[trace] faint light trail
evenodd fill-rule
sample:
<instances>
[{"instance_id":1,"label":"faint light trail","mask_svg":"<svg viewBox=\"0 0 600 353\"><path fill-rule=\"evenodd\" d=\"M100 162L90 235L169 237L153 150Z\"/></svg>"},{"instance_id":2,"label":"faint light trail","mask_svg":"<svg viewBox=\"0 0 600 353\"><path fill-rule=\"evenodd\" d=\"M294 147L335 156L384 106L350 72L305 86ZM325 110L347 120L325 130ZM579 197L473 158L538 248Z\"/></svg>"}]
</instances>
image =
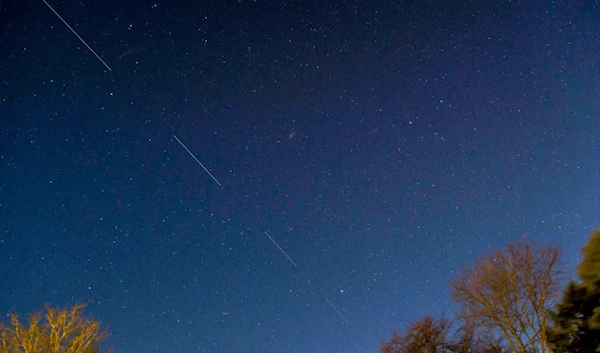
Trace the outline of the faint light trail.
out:
<instances>
[{"instance_id":1,"label":"faint light trail","mask_svg":"<svg viewBox=\"0 0 600 353\"><path fill-rule=\"evenodd\" d=\"M138 46L134 48L129 50L124 53L120 55L116 58L117 60L120 59L136 50L137 49L141 47L142 46Z\"/></svg>"},{"instance_id":2,"label":"faint light trail","mask_svg":"<svg viewBox=\"0 0 600 353\"><path fill-rule=\"evenodd\" d=\"M284 251L270 235L265 231L264 233L276 246L287 258L296 268L298 268L297 264L293 261L289 255Z\"/></svg>"},{"instance_id":3,"label":"faint light trail","mask_svg":"<svg viewBox=\"0 0 600 353\"><path fill-rule=\"evenodd\" d=\"M347 325L348 323L348 322L344 316L341 313L333 304L327 297L326 300L329 304L337 313L342 319Z\"/></svg>"},{"instance_id":4,"label":"faint light trail","mask_svg":"<svg viewBox=\"0 0 600 353\"><path fill-rule=\"evenodd\" d=\"M46 0L42 0L52 11L76 36L101 62L109 71L113 71L112 70L100 56L95 52L71 26L58 14L55 10Z\"/></svg>"},{"instance_id":5,"label":"faint light trail","mask_svg":"<svg viewBox=\"0 0 600 353\"><path fill-rule=\"evenodd\" d=\"M221 184L205 166L199 161L196 157L181 141L177 136L173 135L173 136L182 147L191 155L194 159L211 177L219 186L223 186Z\"/></svg>"}]
</instances>

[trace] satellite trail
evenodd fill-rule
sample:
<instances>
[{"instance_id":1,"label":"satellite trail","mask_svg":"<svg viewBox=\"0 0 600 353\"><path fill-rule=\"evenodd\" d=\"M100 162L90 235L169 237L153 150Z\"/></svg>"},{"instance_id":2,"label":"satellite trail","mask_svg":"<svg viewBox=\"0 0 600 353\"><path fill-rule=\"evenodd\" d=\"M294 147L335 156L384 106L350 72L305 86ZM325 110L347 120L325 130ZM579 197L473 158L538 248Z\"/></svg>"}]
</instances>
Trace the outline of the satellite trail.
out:
<instances>
[{"instance_id":1,"label":"satellite trail","mask_svg":"<svg viewBox=\"0 0 600 353\"><path fill-rule=\"evenodd\" d=\"M112 70L100 56L95 52L71 26L58 14L55 10L46 0L42 0L52 11L76 36L100 61L109 71L113 71Z\"/></svg>"},{"instance_id":2,"label":"satellite trail","mask_svg":"<svg viewBox=\"0 0 600 353\"><path fill-rule=\"evenodd\" d=\"M117 60L122 58L133 52L142 46L138 46L131 49L120 55L116 58Z\"/></svg>"},{"instance_id":3,"label":"satellite trail","mask_svg":"<svg viewBox=\"0 0 600 353\"><path fill-rule=\"evenodd\" d=\"M264 233L276 246L287 258L297 269L298 267L297 265L290 257L277 243L266 231Z\"/></svg>"},{"instance_id":4,"label":"satellite trail","mask_svg":"<svg viewBox=\"0 0 600 353\"><path fill-rule=\"evenodd\" d=\"M348 322L344 316L341 313L333 304L327 297L326 300L329 304L337 313L342 319L347 325L348 323Z\"/></svg>"},{"instance_id":5,"label":"satellite trail","mask_svg":"<svg viewBox=\"0 0 600 353\"><path fill-rule=\"evenodd\" d=\"M219 186L223 186L221 184L205 166L199 161L196 157L181 141L177 136L173 135L173 136L182 147L187 151L202 168L206 171Z\"/></svg>"}]
</instances>

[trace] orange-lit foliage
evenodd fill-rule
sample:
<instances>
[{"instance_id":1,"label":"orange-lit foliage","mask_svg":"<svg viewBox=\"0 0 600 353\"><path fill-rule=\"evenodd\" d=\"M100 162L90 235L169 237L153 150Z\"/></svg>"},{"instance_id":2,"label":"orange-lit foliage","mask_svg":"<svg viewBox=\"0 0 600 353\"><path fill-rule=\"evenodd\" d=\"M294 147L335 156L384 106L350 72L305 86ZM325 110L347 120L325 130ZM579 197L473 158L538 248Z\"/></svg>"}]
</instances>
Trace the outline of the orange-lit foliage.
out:
<instances>
[{"instance_id":1,"label":"orange-lit foliage","mask_svg":"<svg viewBox=\"0 0 600 353\"><path fill-rule=\"evenodd\" d=\"M22 323L17 314L10 314L10 324L0 324L0 353L96 353L100 351L98 345L106 336L106 332L101 331L100 322L82 316L82 310L86 306L80 303L66 309L59 309L47 306L44 312L39 312L29 317L28 322Z\"/></svg>"}]
</instances>

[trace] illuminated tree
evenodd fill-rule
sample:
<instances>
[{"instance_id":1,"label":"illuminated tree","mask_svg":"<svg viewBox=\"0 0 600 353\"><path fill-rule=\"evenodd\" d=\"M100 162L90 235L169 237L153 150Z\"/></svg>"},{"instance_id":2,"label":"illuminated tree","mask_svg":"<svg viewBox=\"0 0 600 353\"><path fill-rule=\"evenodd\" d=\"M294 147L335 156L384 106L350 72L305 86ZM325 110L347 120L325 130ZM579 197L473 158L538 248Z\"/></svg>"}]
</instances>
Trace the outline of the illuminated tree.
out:
<instances>
[{"instance_id":1,"label":"illuminated tree","mask_svg":"<svg viewBox=\"0 0 600 353\"><path fill-rule=\"evenodd\" d=\"M512 352L519 353L537 352L542 353L550 352L547 344L548 320L548 307L551 301L558 293L559 275L558 264L562 250L556 246L540 246L530 242L519 242L480 258L472 267L467 267L455 278L450 281L452 298L460 306L460 317L471 327L476 327L496 333L505 339Z\"/></svg>"},{"instance_id":2,"label":"illuminated tree","mask_svg":"<svg viewBox=\"0 0 600 353\"><path fill-rule=\"evenodd\" d=\"M20 320L17 314L11 314L9 324L0 324L0 353L97 353L101 350L98 345L106 336L106 332L100 330L100 323L92 319L82 316L82 310L86 306L80 303L66 309L59 309L46 306L45 312L39 312L31 316L25 323Z\"/></svg>"},{"instance_id":3,"label":"illuminated tree","mask_svg":"<svg viewBox=\"0 0 600 353\"><path fill-rule=\"evenodd\" d=\"M453 322L443 316L438 319L428 315L420 319L413 322L408 328L405 333L399 333L396 329L392 334L392 338L388 341L381 344L380 353L504 353L506 352L497 340L485 335L477 335L474 330L470 329L466 326L461 327L457 330L452 330Z\"/></svg>"},{"instance_id":4,"label":"illuminated tree","mask_svg":"<svg viewBox=\"0 0 600 353\"><path fill-rule=\"evenodd\" d=\"M449 353L449 335L451 327L451 321L445 318L436 319L428 315L412 323L405 334L400 334L395 330L390 341L383 344L381 348L381 353Z\"/></svg>"}]
</instances>

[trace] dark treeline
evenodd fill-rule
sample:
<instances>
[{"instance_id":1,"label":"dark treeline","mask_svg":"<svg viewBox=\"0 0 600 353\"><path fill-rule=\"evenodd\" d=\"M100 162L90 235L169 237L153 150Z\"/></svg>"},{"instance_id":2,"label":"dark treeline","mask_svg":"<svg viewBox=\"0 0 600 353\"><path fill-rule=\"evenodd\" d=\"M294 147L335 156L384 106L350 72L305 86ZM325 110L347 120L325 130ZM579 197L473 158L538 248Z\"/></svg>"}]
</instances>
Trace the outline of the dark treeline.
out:
<instances>
[{"instance_id":1,"label":"dark treeline","mask_svg":"<svg viewBox=\"0 0 600 353\"><path fill-rule=\"evenodd\" d=\"M542 245L526 241L518 242L481 257L472 265L465 268L449 282L451 297L459 310L455 318L426 316L414 321L402 332L394 331L390 339L382 343L380 353L587 353L600 352L600 230L591 234L583 250L583 258L578 267L578 281L571 281L566 288L561 288L561 247L554 245Z\"/></svg>"},{"instance_id":2,"label":"dark treeline","mask_svg":"<svg viewBox=\"0 0 600 353\"><path fill-rule=\"evenodd\" d=\"M403 331L394 331L389 339L382 343L380 353L587 353L600 352L600 231L593 232L583 250L583 258L578 267L578 280L569 282L566 288L561 288L560 247L524 241L509 245L484 256L465 268L449 282L452 299L459 309L456 317L450 318L444 315L437 317L427 315L413 322ZM97 353L101 351L100 344L107 334L101 330L99 322L83 315L82 311L85 305L77 304L64 309L47 306L45 310L30 316L25 322L16 314L10 314L8 323L0 324L0 353Z\"/></svg>"}]
</instances>

